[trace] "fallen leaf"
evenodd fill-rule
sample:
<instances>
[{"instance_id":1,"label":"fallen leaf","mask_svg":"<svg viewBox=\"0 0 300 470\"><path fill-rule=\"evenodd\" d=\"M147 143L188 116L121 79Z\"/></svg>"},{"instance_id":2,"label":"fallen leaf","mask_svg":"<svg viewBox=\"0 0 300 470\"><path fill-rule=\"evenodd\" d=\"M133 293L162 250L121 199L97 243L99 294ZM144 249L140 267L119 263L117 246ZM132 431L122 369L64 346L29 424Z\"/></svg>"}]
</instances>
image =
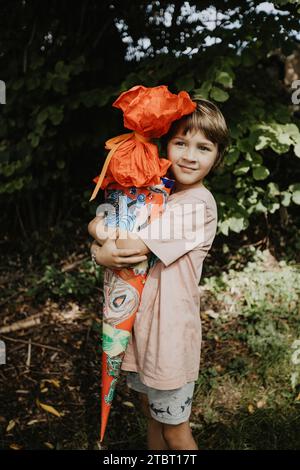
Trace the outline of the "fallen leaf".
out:
<instances>
[{"instance_id":1,"label":"fallen leaf","mask_svg":"<svg viewBox=\"0 0 300 470\"><path fill-rule=\"evenodd\" d=\"M249 404L248 407L248 412L251 414L255 413L254 412L254 406L251 404Z\"/></svg>"},{"instance_id":2,"label":"fallen leaf","mask_svg":"<svg viewBox=\"0 0 300 470\"><path fill-rule=\"evenodd\" d=\"M133 403L128 401L126 401L122 402L123 405L131 408L134 408L134 404Z\"/></svg>"},{"instance_id":3,"label":"fallen leaf","mask_svg":"<svg viewBox=\"0 0 300 470\"><path fill-rule=\"evenodd\" d=\"M49 448L50 449L54 449L54 445L52 443L48 442L44 442L45 446Z\"/></svg>"},{"instance_id":4,"label":"fallen leaf","mask_svg":"<svg viewBox=\"0 0 300 470\"><path fill-rule=\"evenodd\" d=\"M19 445L17 444L12 443L14 444L12 444L8 447L10 447L10 449L15 450L20 450L23 448Z\"/></svg>"},{"instance_id":5,"label":"fallen leaf","mask_svg":"<svg viewBox=\"0 0 300 470\"><path fill-rule=\"evenodd\" d=\"M264 407L266 405L266 401L262 399L263 400L259 400L256 405L259 409Z\"/></svg>"},{"instance_id":6,"label":"fallen leaf","mask_svg":"<svg viewBox=\"0 0 300 470\"><path fill-rule=\"evenodd\" d=\"M6 429L6 432L9 432L15 427L16 423L14 420L10 420L8 425Z\"/></svg>"},{"instance_id":7,"label":"fallen leaf","mask_svg":"<svg viewBox=\"0 0 300 470\"><path fill-rule=\"evenodd\" d=\"M55 379L43 379L41 382L41 383L40 387L43 388L45 384L45 383L49 383L54 385L56 388L60 388L60 381Z\"/></svg>"},{"instance_id":8,"label":"fallen leaf","mask_svg":"<svg viewBox=\"0 0 300 470\"><path fill-rule=\"evenodd\" d=\"M202 425L198 423L190 422L190 427L193 429L201 429L203 426Z\"/></svg>"},{"instance_id":9,"label":"fallen leaf","mask_svg":"<svg viewBox=\"0 0 300 470\"><path fill-rule=\"evenodd\" d=\"M38 399L37 402L38 406L49 413L50 413L58 417L61 417L61 415L53 406L41 403Z\"/></svg>"},{"instance_id":10,"label":"fallen leaf","mask_svg":"<svg viewBox=\"0 0 300 470\"><path fill-rule=\"evenodd\" d=\"M40 420L34 419L32 420L31 420L26 424L29 426L40 422Z\"/></svg>"},{"instance_id":11,"label":"fallen leaf","mask_svg":"<svg viewBox=\"0 0 300 470\"><path fill-rule=\"evenodd\" d=\"M210 317L214 319L218 319L219 317L219 313L215 312L216 311L209 309L211 310L206 310L204 313Z\"/></svg>"}]
</instances>

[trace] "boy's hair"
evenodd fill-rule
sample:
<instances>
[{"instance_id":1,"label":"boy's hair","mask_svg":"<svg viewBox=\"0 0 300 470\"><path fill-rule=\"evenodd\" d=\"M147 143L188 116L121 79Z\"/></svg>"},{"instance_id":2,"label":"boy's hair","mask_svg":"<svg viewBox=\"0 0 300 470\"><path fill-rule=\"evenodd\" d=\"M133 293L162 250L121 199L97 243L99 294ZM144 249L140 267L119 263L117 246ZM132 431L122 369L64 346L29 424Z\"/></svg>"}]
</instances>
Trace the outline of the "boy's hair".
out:
<instances>
[{"instance_id":1,"label":"boy's hair","mask_svg":"<svg viewBox=\"0 0 300 470\"><path fill-rule=\"evenodd\" d=\"M224 116L216 105L207 99L202 98L192 100L198 104L194 112L173 122L167 134L161 137L162 150L166 155L167 151L167 147L168 143L182 125L184 125L183 132L184 136L188 131L192 132L201 131L208 140L218 145L218 153L212 169L219 167L223 160L225 151L230 141L228 128Z\"/></svg>"}]
</instances>

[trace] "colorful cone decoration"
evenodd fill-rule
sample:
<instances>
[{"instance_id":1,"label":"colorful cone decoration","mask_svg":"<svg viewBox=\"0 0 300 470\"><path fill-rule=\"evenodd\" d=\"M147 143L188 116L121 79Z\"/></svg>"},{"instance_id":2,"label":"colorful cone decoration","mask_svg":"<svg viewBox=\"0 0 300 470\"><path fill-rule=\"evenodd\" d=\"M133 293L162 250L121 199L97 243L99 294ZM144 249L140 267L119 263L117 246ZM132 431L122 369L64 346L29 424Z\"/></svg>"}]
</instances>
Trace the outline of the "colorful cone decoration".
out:
<instances>
[{"instance_id":1,"label":"colorful cone decoration","mask_svg":"<svg viewBox=\"0 0 300 470\"><path fill-rule=\"evenodd\" d=\"M124 111L124 126L134 132L120 135L106 141L105 147L109 151L99 176L94 179L96 185L90 200L95 198L100 188L105 190L105 202L110 204L114 209L105 218L105 225L112 227L118 227L123 230L136 232L150 223L163 212L174 182L164 176L171 164L169 160L159 157L157 145L151 142L151 138L157 138L167 133L173 121L193 112L197 106L183 90L177 95L171 93L165 85L149 88L139 85L121 94L112 105ZM128 344L149 268L154 258L150 256L150 260L140 263L133 268L118 270L106 269L104 275L104 296L102 350L102 386L101 409L101 426L100 441L103 441L109 414L124 355Z\"/></svg>"}]
</instances>

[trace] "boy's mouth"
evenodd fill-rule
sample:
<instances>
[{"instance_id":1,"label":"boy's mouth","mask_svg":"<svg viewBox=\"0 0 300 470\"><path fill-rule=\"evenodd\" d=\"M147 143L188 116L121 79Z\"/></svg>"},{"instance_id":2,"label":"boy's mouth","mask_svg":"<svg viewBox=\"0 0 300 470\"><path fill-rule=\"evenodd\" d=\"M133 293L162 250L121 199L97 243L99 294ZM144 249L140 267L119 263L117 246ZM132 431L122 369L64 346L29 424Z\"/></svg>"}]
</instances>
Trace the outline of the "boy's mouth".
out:
<instances>
[{"instance_id":1,"label":"boy's mouth","mask_svg":"<svg viewBox=\"0 0 300 470\"><path fill-rule=\"evenodd\" d=\"M195 169L187 166L182 165L178 165L184 173L185 172L189 173L195 171Z\"/></svg>"}]
</instances>

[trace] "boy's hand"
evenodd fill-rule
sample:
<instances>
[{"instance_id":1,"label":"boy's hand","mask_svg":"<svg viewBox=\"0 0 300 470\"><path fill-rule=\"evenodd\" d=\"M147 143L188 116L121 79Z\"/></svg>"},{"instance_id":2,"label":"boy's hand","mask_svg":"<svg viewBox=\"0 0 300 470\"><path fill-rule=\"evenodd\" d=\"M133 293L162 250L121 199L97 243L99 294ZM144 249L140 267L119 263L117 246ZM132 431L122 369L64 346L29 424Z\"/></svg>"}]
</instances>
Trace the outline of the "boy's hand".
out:
<instances>
[{"instance_id":1,"label":"boy's hand","mask_svg":"<svg viewBox=\"0 0 300 470\"><path fill-rule=\"evenodd\" d=\"M112 240L116 240L116 239L118 235L118 229L116 228L108 227L104 225L104 216L102 215L98 215L100 216L97 216L89 223L88 227L88 231L89 233L98 243L101 247L108 239Z\"/></svg>"},{"instance_id":2,"label":"boy's hand","mask_svg":"<svg viewBox=\"0 0 300 470\"><path fill-rule=\"evenodd\" d=\"M129 267L133 267L134 265L146 260L148 256L144 255L140 255L140 250L136 249L118 249L114 240L108 238L101 247L95 240L92 244L90 249L91 253L95 255L95 259L97 264L105 266L112 269L121 269Z\"/></svg>"}]
</instances>

